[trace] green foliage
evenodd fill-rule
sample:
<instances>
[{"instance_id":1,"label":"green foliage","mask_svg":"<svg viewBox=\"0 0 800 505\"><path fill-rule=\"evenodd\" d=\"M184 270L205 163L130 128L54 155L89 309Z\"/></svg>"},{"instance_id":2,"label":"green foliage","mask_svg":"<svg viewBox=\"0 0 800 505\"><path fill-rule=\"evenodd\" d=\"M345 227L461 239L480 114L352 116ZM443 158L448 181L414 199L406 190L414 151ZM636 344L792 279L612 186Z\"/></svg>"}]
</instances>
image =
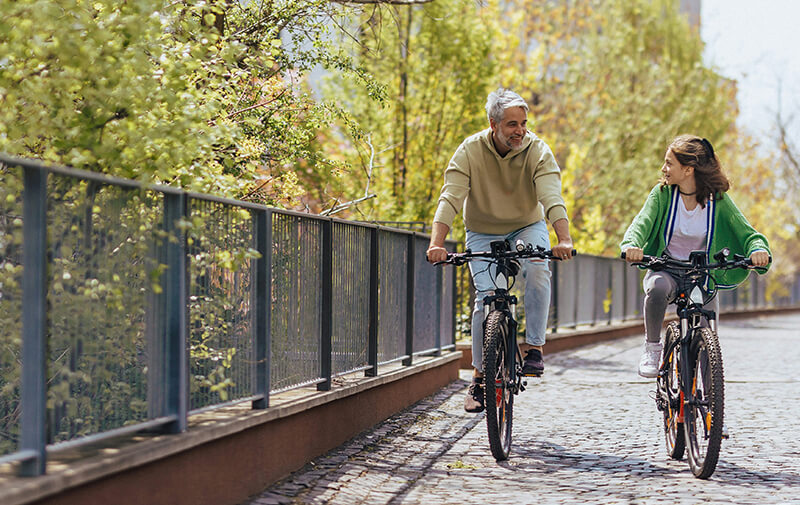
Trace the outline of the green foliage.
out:
<instances>
[{"instance_id":1,"label":"green foliage","mask_svg":"<svg viewBox=\"0 0 800 505\"><path fill-rule=\"evenodd\" d=\"M324 161L316 149L309 147L317 130L334 120L347 117L336 105L314 101L294 78L317 66L335 68L355 77L369 97L381 97L381 87L326 40L330 17L341 7L326 0L231 2L221 0L164 2L160 0L121 2L107 0L77 1L23 0L5 5L0 24L0 98L5 106L0 111L0 151L140 180L173 184L189 189L275 204L297 195L298 190L287 169L299 158Z\"/></svg>"},{"instance_id":2,"label":"green foliage","mask_svg":"<svg viewBox=\"0 0 800 505\"><path fill-rule=\"evenodd\" d=\"M180 184L184 187L220 191L230 183L218 162L217 146L233 141L237 135L228 124L211 124L226 107L213 83L222 82L237 53L237 44L219 44L219 36L202 23L202 5L165 4L157 0L143 0L135 2L25 0L6 4L0 24L0 95L7 106L0 109L0 151L131 178Z\"/></svg>"}]
</instances>

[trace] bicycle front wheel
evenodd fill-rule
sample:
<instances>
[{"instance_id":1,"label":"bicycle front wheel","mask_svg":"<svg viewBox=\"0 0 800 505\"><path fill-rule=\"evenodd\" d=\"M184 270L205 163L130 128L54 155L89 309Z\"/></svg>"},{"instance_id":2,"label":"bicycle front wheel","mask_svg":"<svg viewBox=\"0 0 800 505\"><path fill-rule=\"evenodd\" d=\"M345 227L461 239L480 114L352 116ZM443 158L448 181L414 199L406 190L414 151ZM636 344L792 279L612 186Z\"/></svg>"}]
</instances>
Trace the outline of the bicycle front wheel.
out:
<instances>
[{"instance_id":1,"label":"bicycle front wheel","mask_svg":"<svg viewBox=\"0 0 800 505\"><path fill-rule=\"evenodd\" d=\"M681 416L681 408L682 400L680 392L679 373L679 347L673 345L673 343L680 340L680 332L679 325L675 322L671 322L666 329L663 350L661 372L657 380L657 398L658 406L663 414L663 427L667 452L670 458L679 460L683 457L685 450L685 440L683 420Z\"/></svg>"},{"instance_id":2,"label":"bicycle front wheel","mask_svg":"<svg viewBox=\"0 0 800 505\"><path fill-rule=\"evenodd\" d=\"M485 404L487 426L491 452L498 462L507 459L510 452L513 416L513 395L511 391L511 379L510 372L513 362L509 363L507 348L507 336L509 327L506 315L499 311L493 311L487 317L485 328L483 358L484 362Z\"/></svg>"},{"instance_id":3,"label":"bicycle front wheel","mask_svg":"<svg viewBox=\"0 0 800 505\"><path fill-rule=\"evenodd\" d=\"M718 338L708 328L699 328L691 343L690 362L692 373L691 389L687 394L684 422L690 468L697 478L706 479L712 475L717 463L721 444L724 412L724 383L722 359Z\"/></svg>"}]
</instances>

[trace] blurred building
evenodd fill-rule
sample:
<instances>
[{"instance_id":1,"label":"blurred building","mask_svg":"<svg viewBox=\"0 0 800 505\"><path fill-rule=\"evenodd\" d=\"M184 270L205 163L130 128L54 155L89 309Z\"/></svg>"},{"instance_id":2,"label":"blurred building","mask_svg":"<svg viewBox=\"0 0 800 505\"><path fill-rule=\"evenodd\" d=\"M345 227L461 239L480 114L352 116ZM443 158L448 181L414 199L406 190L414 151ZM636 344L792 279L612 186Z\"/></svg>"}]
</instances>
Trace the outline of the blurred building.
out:
<instances>
[{"instance_id":1,"label":"blurred building","mask_svg":"<svg viewBox=\"0 0 800 505\"><path fill-rule=\"evenodd\" d=\"M700 29L701 17L701 0L680 0L680 10L688 15L689 22L692 27L698 30Z\"/></svg>"}]
</instances>

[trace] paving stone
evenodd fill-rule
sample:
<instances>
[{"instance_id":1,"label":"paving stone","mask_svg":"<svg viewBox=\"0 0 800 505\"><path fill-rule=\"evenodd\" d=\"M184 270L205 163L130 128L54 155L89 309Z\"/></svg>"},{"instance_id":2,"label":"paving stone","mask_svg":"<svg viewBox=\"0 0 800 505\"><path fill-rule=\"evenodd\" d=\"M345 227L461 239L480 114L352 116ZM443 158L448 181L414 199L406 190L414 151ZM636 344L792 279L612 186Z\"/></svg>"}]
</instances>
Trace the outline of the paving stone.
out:
<instances>
[{"instance_id":1,"label":"paving stone","mask_svg":"<svg viewBox=\"0 0 800 505\"><path fill-rule=\"evenodd\" d=\"M723 320L720 330L726 378L725 419L732 438L723 442L716 473L707 481L694 478L685 460L673 461L666 455L661 416L651 398L654 383L635 374L643 336L610 341L546 356L547 371L542 378L528 381L528 389L515 399L512 457L498 464L489 452L484 415L463 412L463 397L470 380L465 371L460 380L316 460L242 505L265 505L275 503L367 505L430 504L638 504L800 504L800 437L796 436L800 414L797 393L800 383L800 344L796 329L800 324L800 315L778 315L745 321Z\"/></svg>"}]
</instances>

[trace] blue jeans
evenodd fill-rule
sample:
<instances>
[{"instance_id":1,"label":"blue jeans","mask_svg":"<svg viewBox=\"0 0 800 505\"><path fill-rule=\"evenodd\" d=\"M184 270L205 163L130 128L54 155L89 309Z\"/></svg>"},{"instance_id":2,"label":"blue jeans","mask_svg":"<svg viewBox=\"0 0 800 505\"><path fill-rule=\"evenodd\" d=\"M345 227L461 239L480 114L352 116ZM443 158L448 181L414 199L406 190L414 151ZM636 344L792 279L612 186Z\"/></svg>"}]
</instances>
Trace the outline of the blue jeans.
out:
<instances>
[{"instance_id":1,"label":"blue jeans","mask_svg":"<svg viewBox=\"0 0 800 505\"><path fill-rule=\"evenodd\" d=\"M524 299L526 330L525 340L529 344L539 346L544 344L549 310L551 287L551 276L547 260L527 259L521 261L521 275L516 276L516 281L524 283ZM484 298L494 291L494 265L482 260L470 261L469 265L476 291L475 303L471 325L472 337L472 364L478 371L483 372L482 352L483 344ZM474 252L490 250L490 241L509 239L512 249L518 239L526 243L550 249L549 233L545 221L542 220L506 235L492 235L466 231L466 247Z\"/></svg>"}]
</instances>

